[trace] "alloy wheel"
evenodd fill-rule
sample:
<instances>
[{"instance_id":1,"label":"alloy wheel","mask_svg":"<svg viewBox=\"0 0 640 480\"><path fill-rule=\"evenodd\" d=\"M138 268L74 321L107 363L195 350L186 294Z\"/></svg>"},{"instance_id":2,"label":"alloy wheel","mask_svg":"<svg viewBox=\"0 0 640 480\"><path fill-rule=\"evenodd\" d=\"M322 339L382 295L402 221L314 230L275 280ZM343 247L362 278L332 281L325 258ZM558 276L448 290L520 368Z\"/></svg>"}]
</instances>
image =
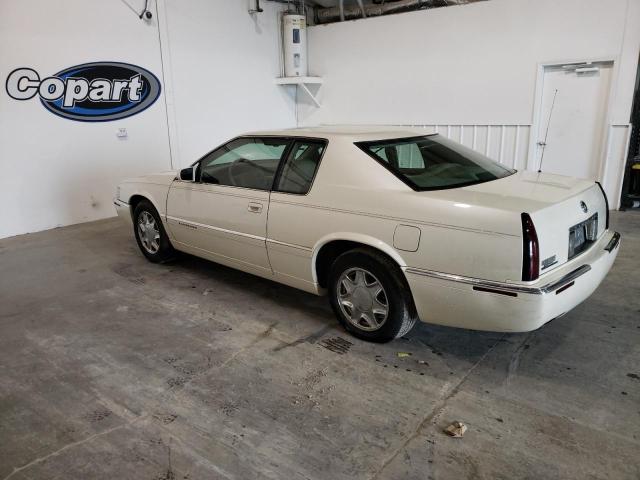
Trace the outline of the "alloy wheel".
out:
<instances>
[{"instance_id":1,"label":"alloy wheel","mask_svg":"<svg viewBox=\"0 0 640 480\"><path fill-rule=\"evenodd\" d=\"M363 331L375 331L382 327L387 319L389 311L389 301L383 286L375 276L362 268L354 267L344 271L338 279L338 287L336 291L338 305L344 315L352 325Z\"/></svg>"},{"instance_id":2,"label":"alloy wheel","mask_svg":"<svg viewBox=\"0 0 640 480\"><path fill-rule=\"evenodd\" d=\"M159 228L155 219L149 212L144 211L139 214L137 223L139 237L143 247L148 253L153 254L158 253L160 246L160 233Z\"/></svg>"}]
</instances>

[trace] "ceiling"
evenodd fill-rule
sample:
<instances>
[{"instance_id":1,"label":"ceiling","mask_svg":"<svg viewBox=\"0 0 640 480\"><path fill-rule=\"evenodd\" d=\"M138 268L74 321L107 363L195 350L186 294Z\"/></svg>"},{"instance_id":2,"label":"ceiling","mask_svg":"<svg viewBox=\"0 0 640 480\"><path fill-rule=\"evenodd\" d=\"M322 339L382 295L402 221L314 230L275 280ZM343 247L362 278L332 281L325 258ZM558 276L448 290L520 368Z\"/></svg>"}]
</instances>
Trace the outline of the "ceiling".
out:
<instances>
[{"instance_id":1,"label":"ceiling","mask_svg":"<svg viewBox=\"0 0 640 480\"><path fill-rule=\"evenodd\" d=\"M369 17L399 13L417 10L450 6L470 3L483 0L341 0L297 0L296 4L304 1L305 5L314 7L315 12L314 17L316 23L330 23L340 21L357 19L365 17Z\"/></svg>"}]
</instances>

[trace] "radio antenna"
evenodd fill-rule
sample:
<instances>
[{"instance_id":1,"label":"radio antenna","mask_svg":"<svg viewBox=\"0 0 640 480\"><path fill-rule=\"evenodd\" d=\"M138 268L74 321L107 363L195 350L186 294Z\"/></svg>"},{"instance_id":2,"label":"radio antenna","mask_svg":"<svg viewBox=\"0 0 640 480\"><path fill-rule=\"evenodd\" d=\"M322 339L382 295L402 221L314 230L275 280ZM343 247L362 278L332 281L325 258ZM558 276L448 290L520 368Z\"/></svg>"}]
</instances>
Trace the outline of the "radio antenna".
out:
<instances>
[{"instance_id":1,"label":"radio antenna","mask_svg":"<svg viewBox=\"0 0 640 480\"><path fill-rule=\"evenodd\" d=\"M538 142L538 145L542 146L542 150L541 157L539 165L538 173L542 173L542 167L545 150L547 144L546 143L549 131L550 124L555 103L556 97L559 89L555 89L555 90L550 111L547 125L544 139L542 142Z\"/></svg>"}]
</instances>

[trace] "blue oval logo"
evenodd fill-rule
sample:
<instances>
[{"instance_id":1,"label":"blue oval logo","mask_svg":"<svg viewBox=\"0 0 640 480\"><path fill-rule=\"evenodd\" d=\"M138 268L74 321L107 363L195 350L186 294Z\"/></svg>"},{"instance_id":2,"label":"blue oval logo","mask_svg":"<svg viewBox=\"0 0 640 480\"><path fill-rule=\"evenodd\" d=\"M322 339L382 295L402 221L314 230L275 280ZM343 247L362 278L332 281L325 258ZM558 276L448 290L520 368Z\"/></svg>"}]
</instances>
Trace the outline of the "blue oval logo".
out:
<instances>
[{"instance_id":1,"label":"blue oval logo","mask_svg":"<svg viewBox=\"0 0 640 480\"><path fill-rule=\"evenodd\" d=\"M39 75L35 70L28 68L20 68L11 72L7 78L6 89L9 95L16 100L27 100L38 95L44 107L56 115L76 121L95 122L113 121L134 115L150 107L159 97L161 90L160 80L149 71L139 66L118 62L92 62L68 68L41 80Z\"/></svg>"}]
</instances>

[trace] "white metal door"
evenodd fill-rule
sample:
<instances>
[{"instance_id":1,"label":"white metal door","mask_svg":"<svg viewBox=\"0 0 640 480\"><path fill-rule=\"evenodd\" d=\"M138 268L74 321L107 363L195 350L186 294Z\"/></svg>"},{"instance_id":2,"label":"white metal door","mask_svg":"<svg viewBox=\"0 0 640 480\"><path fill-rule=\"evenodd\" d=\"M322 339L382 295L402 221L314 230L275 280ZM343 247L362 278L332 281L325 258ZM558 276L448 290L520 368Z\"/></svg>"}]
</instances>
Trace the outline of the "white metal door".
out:
<instances>
[{"instance_id":1,"label":"white metal door","mask_svg":"<svg viewBox=\"0 0 640 480\"><path fill-rule=\"evenodd\" d=\"M542 170L546 172L589 179L598 179L606 138L606 128L609 94L613 62L598 62L590 64L557 65L545 67L543 77L543 86L536 145L535 168L539 168L543 151Z\"/></svg>"}]
</instances>

